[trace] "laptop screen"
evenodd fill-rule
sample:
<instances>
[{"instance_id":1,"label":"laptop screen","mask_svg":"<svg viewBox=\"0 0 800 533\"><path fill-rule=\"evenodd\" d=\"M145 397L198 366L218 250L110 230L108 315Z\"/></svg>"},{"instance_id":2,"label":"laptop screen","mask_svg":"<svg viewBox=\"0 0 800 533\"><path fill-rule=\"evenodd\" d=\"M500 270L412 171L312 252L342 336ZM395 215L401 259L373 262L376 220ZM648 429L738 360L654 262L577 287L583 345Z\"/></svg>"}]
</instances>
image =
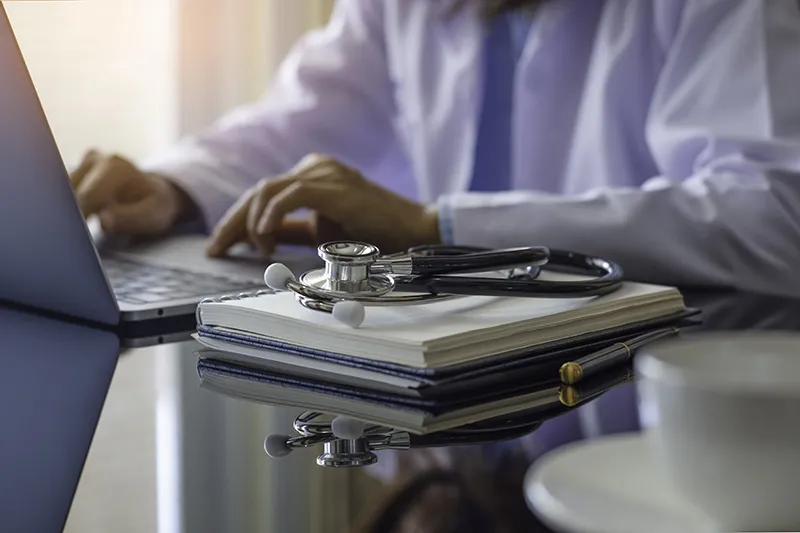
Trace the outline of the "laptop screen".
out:
<instances>
[{"instance_id":1,"label":"laptop screen","mask_svg":"<svg viewBox=\"0 0 800 533\"><path fill-rule=\"evenodd\" d=\"M0 1L0 192L0 248L4 256L0 264L0 299L107 324L117 324L120 312L103 272L92 240L74 196L68 175L4 7Z\"/></svg>"}]
</instances>

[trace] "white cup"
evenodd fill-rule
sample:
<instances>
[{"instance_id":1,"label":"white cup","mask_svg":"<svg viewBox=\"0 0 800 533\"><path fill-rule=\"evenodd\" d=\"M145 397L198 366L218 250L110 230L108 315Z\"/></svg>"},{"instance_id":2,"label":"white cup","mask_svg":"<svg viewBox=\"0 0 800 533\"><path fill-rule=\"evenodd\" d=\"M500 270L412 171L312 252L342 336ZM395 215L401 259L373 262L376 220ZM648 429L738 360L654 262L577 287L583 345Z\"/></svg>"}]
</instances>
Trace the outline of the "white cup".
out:
<instances>
[{"instance_id":1,"label":"white cup","mask_svg":"<svg viewBox=\"0 0 800 533\"><path fill-rule=\"evenodd\" d=\"M698 334L640 349L636 359L641 423L655 454L682 495L724 531L800 531L800 332L755 332Z\"/></svg>"}]
</instances>

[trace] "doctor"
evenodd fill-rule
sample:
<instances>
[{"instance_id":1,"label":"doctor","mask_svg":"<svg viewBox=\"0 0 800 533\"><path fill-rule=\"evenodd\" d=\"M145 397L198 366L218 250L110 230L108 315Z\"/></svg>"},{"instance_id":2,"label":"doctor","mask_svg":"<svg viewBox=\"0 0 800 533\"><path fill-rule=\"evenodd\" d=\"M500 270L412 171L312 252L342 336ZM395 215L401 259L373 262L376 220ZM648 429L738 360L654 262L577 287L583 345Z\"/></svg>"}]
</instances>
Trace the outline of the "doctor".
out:
<instances>
[{"instance_id":1,"label":"doctor","mask_svg":"<svg viewBox=\"0 0 800 533\"><path fill-rule=\"evenodd\" d=\"M154 160L135 165L121 157L91 152L71 176L85 214L98 214L107 231L144 234L164 233L180 221L200 216L210 230L209 254L222 255L235 242L249 241L267 254L279 243L315 244L338 236L368 241L390 253L417 244L443 242L490 246L544 245L601 255L620 263L631 278L681 285L702 284L800 296L800 6L796 0L339 0L329 25L297 42L262 101L235 111ZM292 214L301 208L315 216L301 220Z\"/></svg>"}]
</instances>

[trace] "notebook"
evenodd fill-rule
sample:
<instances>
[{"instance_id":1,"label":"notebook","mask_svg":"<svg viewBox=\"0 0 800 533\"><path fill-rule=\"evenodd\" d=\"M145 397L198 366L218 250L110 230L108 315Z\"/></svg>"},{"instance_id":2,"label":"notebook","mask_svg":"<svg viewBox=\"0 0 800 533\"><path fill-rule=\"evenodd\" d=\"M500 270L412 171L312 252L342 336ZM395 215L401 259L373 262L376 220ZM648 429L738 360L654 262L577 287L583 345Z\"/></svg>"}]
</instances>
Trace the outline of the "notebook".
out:
<instances>
[{"instance_id":1,"label":"notebook","mask_svg":"<svg viewBox=\"0 0 800 533\"><path fill-rule=\"evenodd\" d=\"M198 337L223 339L227 342L273 347L285 351L293 349L308 353L329 354L414 369L439 369L532 349L561 341L581 338L680 313L686 311L681 293L674 287L626 282L618 290L606 295L586 298L466 297L413 306L368 307L364 323L356 330L338 322L331 315L302 307L291 292L251 295L220 301L206 301L198 307ZM547 272L541 275L553 280L579 278L573 275Z\"/></svg>"},{"instance_id":2,"label":"notebook","mask_svg":"<svg viewBox=\"0 0 800 533\"><path fill-rule=\"evenodd\" d=\"M679 313L627 325L623 327L568 339L563 339L528 349L434 369L420 369L296 347L241 333L227 332L201 326L195 338L210 351L215 359L254 369L293 374L301 378L324 377L332 382L405 396L432 397L470 393L474 387L506 383L510 378L531 383L558 377L561 365L601 350L620 342L626 342L645 332L664 329L684 329L697 325L696 310L689 309Z\"/></svg>"},{"instance_id":3,"label":"notebook","mask_svg":"<svg viewBox=\"0 0 800 533\"><path fill-rule=\"evenodd\" d=\"M376 423L417 434L424 434L447 430L503 417L519 416L548 418L585 403L612 388L631 381L634 375L629 365L622 365L590 379L576 386L561 385L555 380L538 383L476 387L469 395L461 394L443 398L412 398L339 384L322 379L302 377L261 369L253 369L217 359L215 351L203 350L198 353L199 357L197 368L202 388L246 401L318 411L335 415L343 415L367 422Z\"/></svg>"}]
</instances>

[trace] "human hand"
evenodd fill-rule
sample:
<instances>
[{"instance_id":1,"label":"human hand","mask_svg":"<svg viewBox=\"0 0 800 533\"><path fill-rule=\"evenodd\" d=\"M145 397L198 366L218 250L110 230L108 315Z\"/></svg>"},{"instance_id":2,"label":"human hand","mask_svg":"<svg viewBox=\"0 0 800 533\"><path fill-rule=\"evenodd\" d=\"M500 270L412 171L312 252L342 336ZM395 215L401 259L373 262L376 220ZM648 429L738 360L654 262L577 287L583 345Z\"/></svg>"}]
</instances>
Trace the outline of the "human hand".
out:
<instances>
[{"instance_id":1,"label":"human hand","mask_svg":"<svg viewBox=\"0 0 800 533\"><path fill-rule=\"evenodd\" d=\"M277 244L297 244L316 246L326 241L347 239L363 241L373 244L385 253L401 251L415 245L439 243L438 219L435 211L383 188L369 181L358 172L329 157L313 155L307 157L287 174L279 177L261 180L258 185L247 192L226 214L215 229L208 247L208 255L221 256L237 242L250 242L265 255L272 254ZM309 209L312 214L304 219L287 218L291 213L300 209Z\"/></svg>"},{"instance_id":2,"label":"human hand","mask_svg":"<svg viewBox=\"0 0 800 533\"><path fill-rule=\"evenodd\" d=\"M84 216L98 215L103 230L108 234L125 234L141 236L150 236L166 233L181 218L190 216L196 208L186 194L166 178L161 176L142 172L128 160L118 156L102 154L93 150L87 153L78 168L71 174L70 178Z\"/></svg>"}]
</instances>

